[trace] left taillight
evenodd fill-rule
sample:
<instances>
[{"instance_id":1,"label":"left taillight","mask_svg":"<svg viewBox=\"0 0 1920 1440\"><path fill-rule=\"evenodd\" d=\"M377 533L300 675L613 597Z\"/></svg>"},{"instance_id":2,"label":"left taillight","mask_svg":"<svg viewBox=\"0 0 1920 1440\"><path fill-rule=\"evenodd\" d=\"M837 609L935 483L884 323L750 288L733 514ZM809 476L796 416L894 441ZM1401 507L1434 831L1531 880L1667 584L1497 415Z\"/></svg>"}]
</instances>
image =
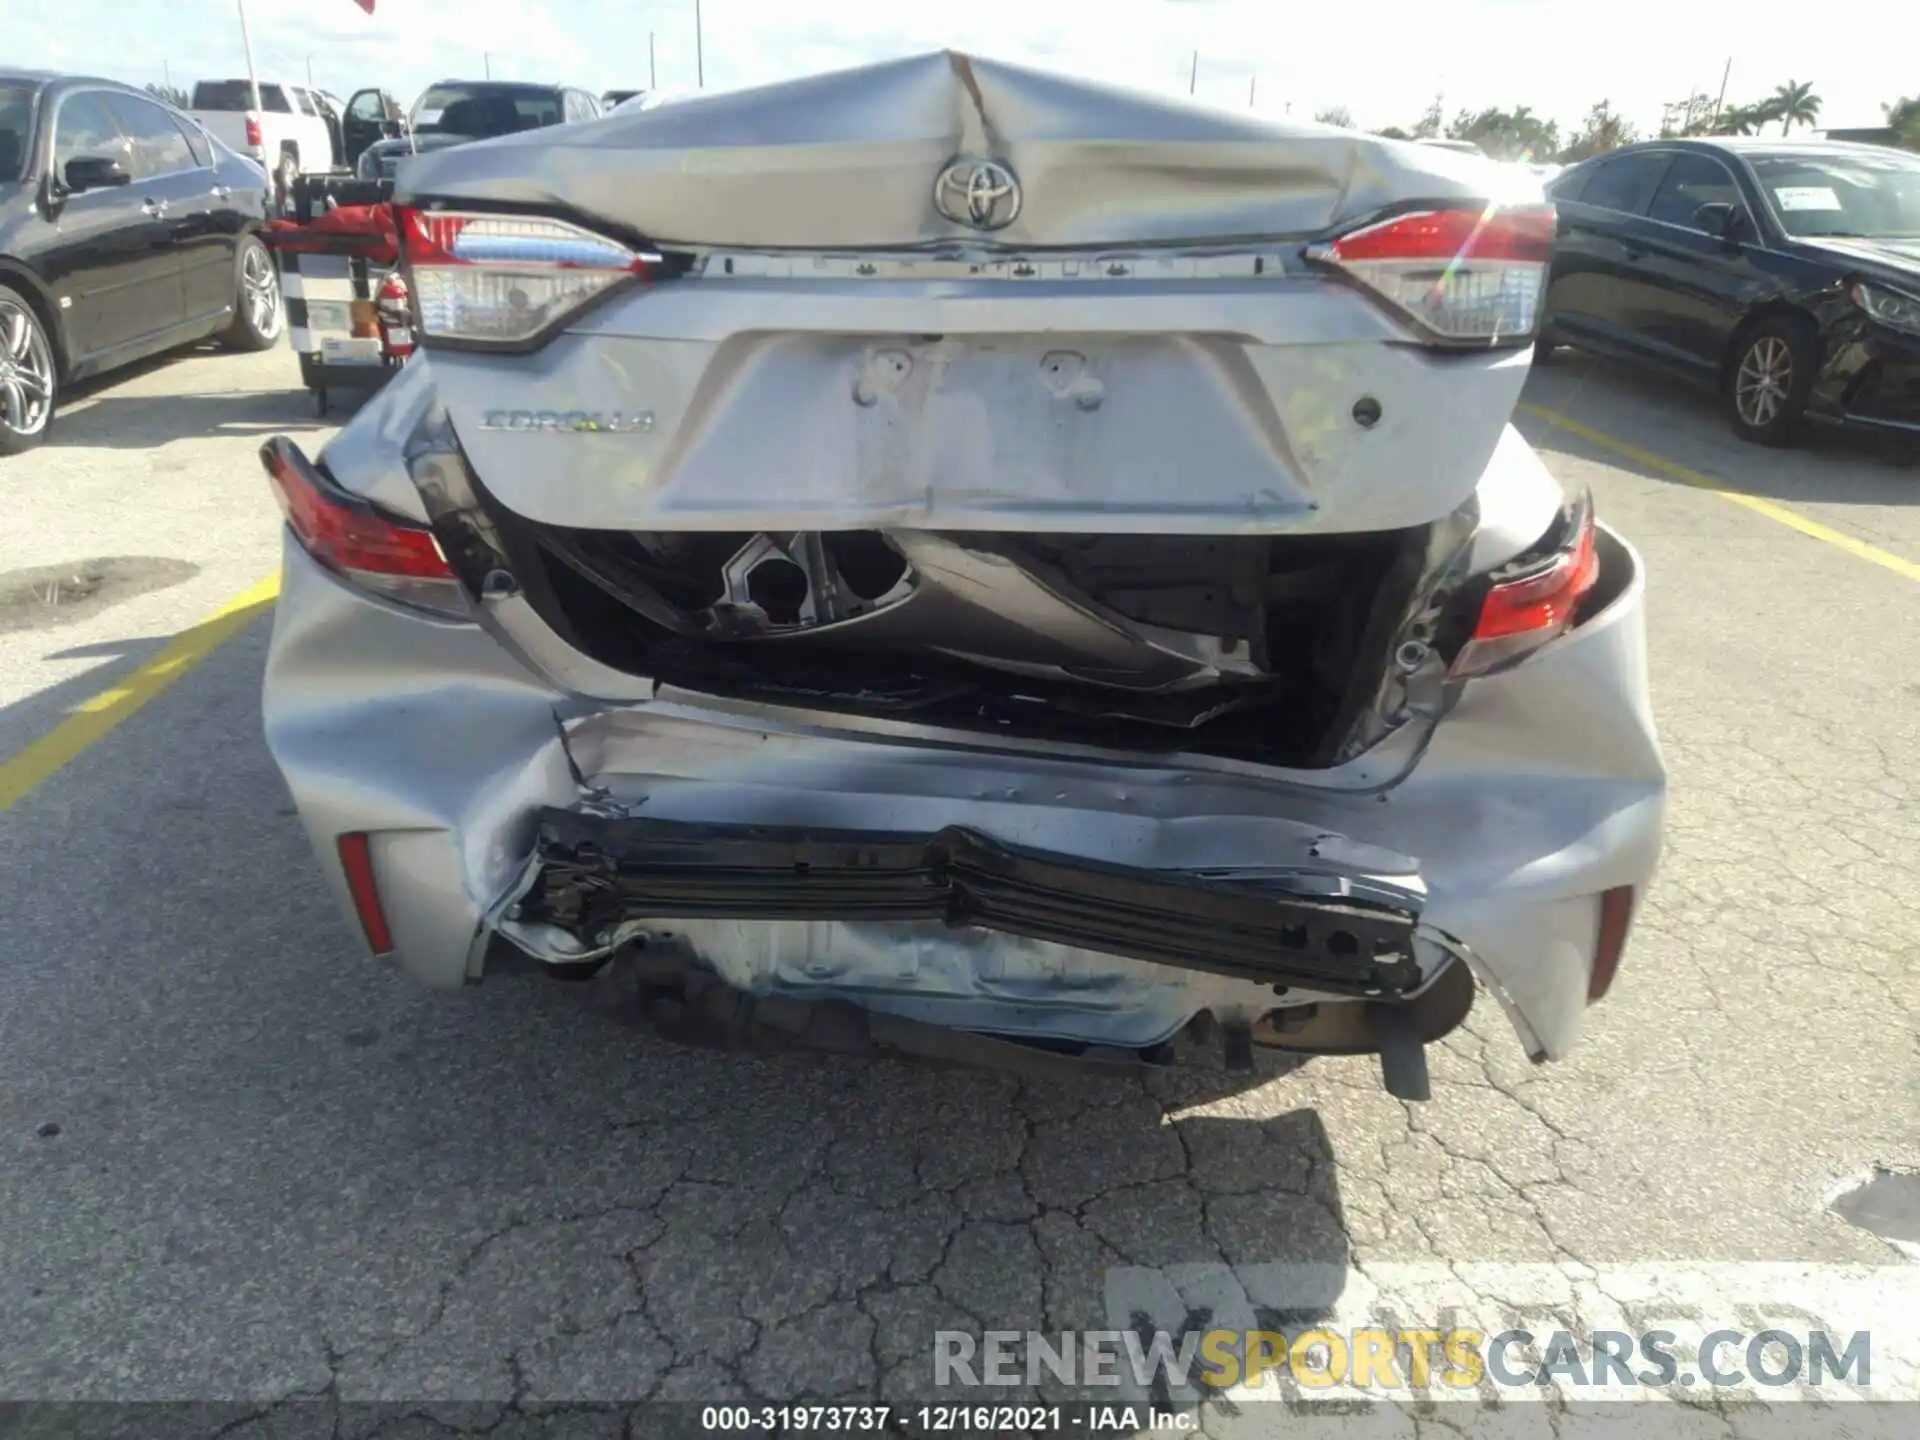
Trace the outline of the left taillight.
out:
<instances>
[{"instance_id":1,"label":"left taillight","mask_svg":"<svg viewBox=\"0 0 1920 1440\"><path fill-rule=\"evenodd\" d=\"M615 290L652 279L663 262L659 254L638 249L564 221L538 216L436 211L401 206L396 217L421 339L517 350L541 342L574 314Z\"/></svg>"},{"instance_id":2,"label":"left taillight","mask_svg":"<svg viewBox=\"0 0 1920 1440\"><path fill-rule=\"evenodd\" d=\"M1358 227L1307 250L1308 259L1335 269L1374 294L1441 343L1521 344L1536 334L1555 232L1555 210L1549 205L1422 210L1400 214Z\"/></svg>"},{"instance_id":3,"label":"left taillight","mask_svg":"<svg viewBox=\"0 0 1920 1440\"><path fill-rule=\"evenodd\" d=\"M1481 601L1472 633L1453 663L1452 672L1456 677L1483 674L1526 656L1565 632L1599 578L1599 560L1591 493L1583 488L1563 509L1548 539L1537 549L1495 573Z\"/></svg>"},{"instance_id":4,"label":"left taillight","mask_svg":"<svg viewBox=\"0 0 1920 1440\"><path fill-rule=\"evenodd\" d=\"M274 437L261 447L262 462L291 532L305 551L324 566L357 585L397 600L448 615L465 615L470 607L431 530L394 520L324 476L286 437Z\"/></svg>"}]
</instances>

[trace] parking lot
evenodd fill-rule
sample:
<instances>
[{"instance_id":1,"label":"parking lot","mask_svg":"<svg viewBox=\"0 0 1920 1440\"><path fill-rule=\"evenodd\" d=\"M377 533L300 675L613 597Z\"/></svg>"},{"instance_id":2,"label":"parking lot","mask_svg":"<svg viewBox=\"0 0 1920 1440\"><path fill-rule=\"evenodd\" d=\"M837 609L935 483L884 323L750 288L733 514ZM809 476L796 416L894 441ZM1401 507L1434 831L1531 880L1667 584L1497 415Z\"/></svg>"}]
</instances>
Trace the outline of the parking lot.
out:
<instances>
[{"instance_id":1,"label":"parking lot","mask_svg":"<svg viewBox=\"0 0 1920 1440\"><path fill-rule=\"evenodd\" d=\"M1826 1199L1849 1176L1920 1165L1920 464L1881 447L1827 435L1791 452L1738 446L1710 401L1577 356L1535 373L1518 423L1563 478L1582 480L1649 564L1651 681L1673 782L1668 851L1619 980L1568 1062L1530 1067L1496 1007L1484 1003L1436 1058L1434 1100L1410 1107L1383 1094L1373 1060L1320 1059L1243 1082L1206 1069L1148 1081L1047 1083L882 1063L685 1051L607 1019L579 989L514 978L451 997L422 993L374 964L322 890L260 735L258 693L281 526L252 450L280 430L312 450L327 438L285 347L254 357L195 351L98 387L64 411L44 449L0 464L0 1309L0 1398L440 1398L481 1402L924 1394L935 1329L1059 1329L1113 1324L1117 1273L1314 1260L1389 1289L1401 1263L1468 1287L1480 1271L1569 1278L1759 1274L1786 1262L1814 1289L1917 1271L1892 1245L1829 1214ZM1920 1395L1911 1325L1876 1340L1876 1391Z\"/></svg>"}]
</instances>

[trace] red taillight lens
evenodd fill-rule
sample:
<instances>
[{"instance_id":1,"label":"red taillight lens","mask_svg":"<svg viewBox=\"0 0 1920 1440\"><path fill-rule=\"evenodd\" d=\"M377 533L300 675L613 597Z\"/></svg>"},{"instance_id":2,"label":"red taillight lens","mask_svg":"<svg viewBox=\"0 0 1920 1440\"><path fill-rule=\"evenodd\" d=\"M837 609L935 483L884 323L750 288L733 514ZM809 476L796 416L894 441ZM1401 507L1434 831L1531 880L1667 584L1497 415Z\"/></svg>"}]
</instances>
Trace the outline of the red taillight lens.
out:
<instances>
[{"instance_id":1,"label":"red taillight lens","mask_svg":"<svg viewBox=\"0 0 1920 1440\"><path fill-rule=\"evenodd\" d=\"M258 117L252 114L247 114L244 121L245 131L245 142L248 147L255 149L261 148L263 144L262 129Z\"/></svg>"},{"instance_id":2,"label":"red taillight lens","mask_svg":"<svg viewBox=\"0 0 1920 1440\"><path fill-rule=\"evenodd\" d=\"M394 949L393 939L381 904L371 858L369 839L366 833L354 832L338 836L337 849L352 902L370 950L376 955L387 955Z\"/></svg>"},{"instance_id":3,"label":"red taillight lens","mask_svg":"<svg viewBox=\"0 0 1920 1440\"><path fill-rule=\"evenodd\" d=\"M1607 890L1600 896L1600 913L1594 960L1590 974L1588 1000L1590 1004L1599 1001L1608 993L1623 957L1637 894L1631 885Z\"/></svg>"},{"instance_id":4,"label":"red taillight lens","mask_svg":"<svg viewBox=\"0 0 1920 1440\"><path fill-rule=\"evenodd\" d=\"M1599 580L1599 559L1590 493L1582 491L1564 514L1562 526L1566 539L1548 555L1521 563L1518 573L1496 578L1483 599L1471 637L1454 662L1453 673L1460 676L1482 674L1532 652L1564 632L1572 622L1582 601Z\"/></svg>"},{"instance_id":5,"label":"red taillight lens","mask_svg":"<svg viewBox=\"0 0 1920 1440\"><path fill-rule=\"evenodd\" d=\"M438 618L467 622L474 618L468 594L447 563L432 533L423 527L391 519L322 475L286 437L274 437L261 447L262 460L291 532L305 551L344 580L393 601L433 613Z\"/></svg>"},{"instance_id":6,"label":"red taillight lens","mask_svg":"<svg viewBox=\"0 0 1920 1440\"><path fill-rule=\"evenodd\" d=\"M1345 262L1396 260L1509 261L1543 263L1550 258L1556 216L1552 206L1478 210L1456 210L1421 212L1401 216L1354 231L1331 242L1331 258Z\"/></svg>"},{"instance_id":7,"label":"red taillight lens","mask_svg":"<svg viewBox=\"0 0 1920 1440\"><path fill-rule=\"evenodd\" d=\"M1588 513L1571 550L1558 554L1539 575L1494 586L1486 597L1472 638L1485 641L1546 630L1557 631L1568 625L1577 605L1599 577L1592 516Z\"/></svg>"},{"instance_id":8,"label":"red taillight lens","mask_svg":"<svg viewBox=\"0 0 1920 1440\"><path fill-rule=\"evenodd\" d=\"M423 338L519 348L539 341L581 308L616 287L651 277L663 259L561 220L535 216L428 211L401 206L396 217L412 286L415 319Z\"/></svg>"},{"instance_id":9,"label":"red taillight lens","mask_svg":"<svg viewBox=\"0 0 1920 1440\"><path fill-rule=\"evenodd\" d=\"M1535 333L1555 231L1555 212L1551 205L1418 211L1369 224L1309 250L1309 258L1338 268L1442 340L1450 341L1519 342Z\"/></svg>"},{"instance_id":10,"label":"red taillight lens","mask_svg":"<svg viewBox=\"0 0 1920 1440\"><path fill-rule=\"evenodd\" d=\"M380 577L448 581L454 578L431 531L394 522L324 480L286 439L277 437L262 447L262 459L288 524L304 549L321 563L354 577Z\"/></svg>"}]
</instances>

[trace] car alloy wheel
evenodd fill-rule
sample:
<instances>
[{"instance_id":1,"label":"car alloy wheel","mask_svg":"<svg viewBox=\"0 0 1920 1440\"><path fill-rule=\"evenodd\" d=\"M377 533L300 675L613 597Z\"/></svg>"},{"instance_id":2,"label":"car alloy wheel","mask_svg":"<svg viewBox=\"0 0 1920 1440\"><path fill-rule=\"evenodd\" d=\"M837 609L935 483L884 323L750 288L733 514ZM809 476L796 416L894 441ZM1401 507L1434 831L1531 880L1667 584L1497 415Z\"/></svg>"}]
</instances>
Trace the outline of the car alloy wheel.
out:
<instances>
[{"instance_id":1,"label":"car alloy wheel","mask_svg":"<svg viewBox=\"0 0 1920 1440\"><path fill-rule=\"evenodd\" d=\"M55 372L51 348L37 318L23 302L0 296L0 433L17 444L30 441L44 431L53 411Z\"/></svg>"},{"instance_id":2,"label":"car alloy wheel","mask_svg":"<svg viewBox=\"0 0 1920 1440\"><path fill-rule=\"evenodd\" d=\"M282 310L279 278L271 257L264 247L256 243L249 247L242 266L241 300L251 327L263 343L277 339L282 323Z\"/></svg>"},{"instance_id":3,"label":"car alloy wheel","mask_svg":"<svg viewBox=\"0 0 1920 1440\"><path fill-rule=\"evenodd\" d=\"M1755 431L1766 430L1779 420L1789 403L1795 376L1792 350L1786 339L1776 334L1762 334L1751 343L1742 358L1735 377L1735 405L1740 418Z\"/></svg>"}]
</instances>

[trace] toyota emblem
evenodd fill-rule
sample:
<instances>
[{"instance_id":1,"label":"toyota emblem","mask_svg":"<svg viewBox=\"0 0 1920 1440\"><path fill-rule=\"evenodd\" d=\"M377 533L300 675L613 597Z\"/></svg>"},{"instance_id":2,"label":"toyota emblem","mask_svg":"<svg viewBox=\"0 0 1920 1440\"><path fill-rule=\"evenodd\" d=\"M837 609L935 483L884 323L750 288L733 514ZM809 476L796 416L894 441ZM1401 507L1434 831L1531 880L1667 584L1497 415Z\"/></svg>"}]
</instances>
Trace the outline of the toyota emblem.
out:
<instances>
[{"instance_id":1,"label":"toyota emblem","mask_svg":"<svg viewBox=\"0 0 1920 1440\"><path fill-rule=\"evenodd\" d=\"M951 163L943 169L934 187L934 206L950 221L986 231L1000 230L1011 224L1021 211L1022 195L1017 178L1007 166L991 160L961 159Z\"/></svg>"}]
</instances>

